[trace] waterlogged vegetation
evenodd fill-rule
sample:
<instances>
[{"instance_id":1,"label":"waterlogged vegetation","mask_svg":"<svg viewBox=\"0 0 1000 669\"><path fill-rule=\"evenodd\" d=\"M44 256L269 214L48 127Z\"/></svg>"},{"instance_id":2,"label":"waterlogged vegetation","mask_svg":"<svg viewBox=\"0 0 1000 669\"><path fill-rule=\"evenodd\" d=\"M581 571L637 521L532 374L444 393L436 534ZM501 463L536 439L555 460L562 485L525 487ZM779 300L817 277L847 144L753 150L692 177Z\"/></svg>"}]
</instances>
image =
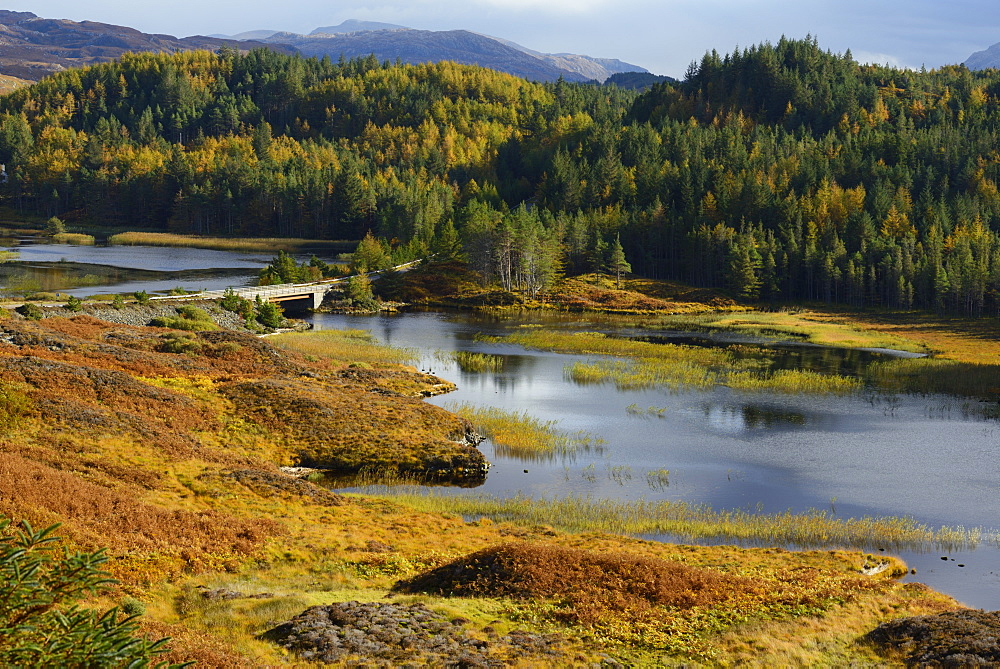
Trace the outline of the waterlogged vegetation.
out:
<instances>
[{"instance_id":1,"label":"waterlogged vegetation","mask_svg":"<svg viewBox=\"0 0 1000 669\"><path fill-rule=\"evenodd\" d=\"M504 357L497 355L467 351L439 351L435 353L435 358L441 362L454 361L463 372L479 373L496 372L502 372L504 368Z\"/></svg>"},{"instance_id":2,"label":"waterlogged vegetation","mask_svg":"<svg viewBox=\"0 0 1000 669\"><path fill-rule=\"evenodd\" d=\"M571 434L560 430L555 420L543 421L531 416L526 412L516 413L492 407L485 407L464 403L460 404L445 404L446 408L472 423L480 434L492 440L497 454L524 460L552 459L557 456L570 456L580 451L600 451L603 440L581 432Z\"/></svg>"},{"instance_id":3,"label":"waterlogged vegetation","mask_svg":"<svg viewBox=\"0 0 1000 669\"><path fill-rule=\"evenodd\" d=\"M747 545L781 545L808 548L847 546L860 549L913 550L947 550L974 547L984 542L996 544L999 538L994 532L976 528L952 527L933 528L909 518L897 517L839 518L831 511L819 510L801 514L789 513L769 514L754 510L715 510L708 506L670 501L597 499L577 496L550 498L519 496L470 495L456 496L416 490L405 491L371 488L366 494L389 497L421 511L458 514L468 518L487 518L495 522L512 522L520 524L542 524L573 532L599 531L632 536L663 535L689 541L706 539L741 543ZM661 471L646 475L665 484L668 474ZM609 475L625 477L624 470Z\"/></svg>"},{"instance_id":4,"label":"waterlogged vegetation","mask_svg":"<svg viewBox=\"0 0 1000 669\"><path fill-rule=\"evenodd\" d=\"M721 385L748 392L844 394L860 391L862 384L858 379L797 369L765 369L767 354L766 349L743 346L736 350L644 342L589 332L569 333L527 329L501 338L484 336L483 341L516 343L528 347L567 353L597 354L631 359L600 360L587 362L576 361L567 366L567 376L579 384L612 383L620 389L635 389L661 387L674 390L687 389L706 389Z\"/></svg>"},{"instance_id":5,"label":"waterlogged vegetation","mask_svg":"<svg viewBox=\"0 0 1000 669\"><path fill-rule=\"evenodd\" d=\"M112 246L148 246L181 247L225 251L248 252L269 252L283 251L289 253L321 250L334 251L347 251L353 249L355 243L337 241L293 238L238 238L185 235L157 232L123 232L110 236L107 243Z\"/></svg>"}]
</instances>

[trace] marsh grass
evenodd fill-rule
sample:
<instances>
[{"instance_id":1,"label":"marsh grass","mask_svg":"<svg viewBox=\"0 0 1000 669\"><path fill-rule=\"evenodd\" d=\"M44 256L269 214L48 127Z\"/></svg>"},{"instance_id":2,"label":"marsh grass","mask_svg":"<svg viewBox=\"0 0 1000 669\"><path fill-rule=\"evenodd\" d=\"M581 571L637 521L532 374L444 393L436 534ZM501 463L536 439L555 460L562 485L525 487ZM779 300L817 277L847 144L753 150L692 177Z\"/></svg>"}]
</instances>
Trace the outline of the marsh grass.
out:
<instances>
[{"instance_id":1,"label":"marsh grass","mask_svg":"<svg viewBox=\"0 0 1000 669\"><path fill-rule=\"evenodd\" d=\"M395 348L377 343L368 331L353 329L349 330L326 330L314 332L280 334L269 338L270 342L284 349L293 350L316 359L323 359L341 363L385 364L399 364L412 363L418 359L418 354L412 349Z\"/></svg>"},{"instance_id":2,"label":"marsh grass","mask_svg":"<svg viewBox=\"0 0 1000 669\"><path fill-rule=\"evenodd\" d=\"M737 347L732 350L640 341L610 337L599 333L588 332L572 334L539 330L525 330L502 338L488 338L489 341L503 341L528 347L567 353L613 356L619 359L576 362L566 366L566 376L580 385L612 383L621 390L664 388L674 391L685 389L706 390L721 384L743 392L763 392L825 394L847 394L859 391L864 387L861 381L851 377L822 374L807 370L780 370L772 372L765 370L761 358L767 352L753 347L750 358L738 357L737 352L746 352L747 347Z\"/></svg>"},{"instance_id":3,"label":"marsh grass","mask_svg":"<svg viewBox=\"0 0 1000 669\"><path fill-rule=\"evenodd\" d=\"M313 250L345 251L353 248L354 243L342 241L301 239L297 238L231 238L201 237L153 232L124 232L112 236L107 240L110 246L155 246L195 248L213 250L249 252L276 252L280 250L288 252L300 252L308 249Z\"/></svg>"},{"instance_id":4,"label":"marsh grass","mask_svg":"<svg viewBox=\"0 0 1000 669\"><path fill-rule=\"evenodd\" d=\"M881 388L897 392L928 394L947 394L961 396L970 396L994 400L1000 392L1000 365L979 364L924 358L916 359L900 359L877 363L870 366L865 375L874 384Z\"/></svg>"},{"instance_id":5,"label":"marsh grass","mask_svg":"<svg viewBox=\"0 0 1000 669\"><path fill-rule=\"evenodd\" d=\"M584 432L568 433L557 429L557 421L543 421L531 416L527 412L517 413L493 407L483 407L466 403L445 405L447 409L466 419L474 425L479 433L491 439L498 455L525 460L538 460L551 459L556 456L568 456L583 451L601 451L604 441Z\"/></svg>"},{"instance_id":6,"label":"marsh grass","mask_svg":"<svg viewBox=\"0 0 1000 669\"><path fill-rule=\"evenodd\" d=\"M438 351L434 354L436 359L443 362L455 362L463 372L474 373L485 373L489 372L496 373L503 372L505 361L503 356L467 351Z\"/></svg>"},{"instance_id":7,"label":"marsh grass","mask_svg":"<svg viewBox=\"0 0 1000 669\"><path fill-rule=\"evenodd\" d=\"M852 377L820 374L809 370L777 370L770 374L764 374L757 372L733 372L726 374L723 383L733 389L748 392L774 392L788 394L851 394L863 390L863 384L860 380Z\"/></svg>"},{"instance_id":8,"label":"marsh grass","mask_svg":"<svg viewBox=\"0 0 1000 669\"><path fill-rule=\"evenodd\" d=\"M387 497L422 511L459 514L470 518L485 517L497 522L546 525L572 532L599 531L622 535L668 535L687 540L716 540L751 545L767 545L778 544L806 548L843 547L858 548L873 547L897 550L908 549L914 550L931 549L952 550L973 548L983 541L997 541L996 533L960 527L934 529L908 518L892 517L839 518L826 511L768 514L740 510L718 511L708 506L675 501L631 501L572 496L553 498L539 498L524 496L505 498L489 495L452 496L401 489L395 492L382 491Z\"/></svg>"},{"instance_id":9,"label":"marsh grass","mask_svg":"<svg viewBox=\"0 0 1000 669\"><path fill-rule=\"evenodd\" d=\"M57 233L52 236L52 241L57 244L61 244L85 246L91 246L95 244L95 239L92 235L80 233Z\"/></svg>"},{"instance_id":10,"label":"marsh grass","mask_svg":"<svg viewBox=\"0 0 1000 669\"><path fill-rule=\"evenodd\" d=\"M15 250L0 250L0 263L19 260L19 251Z\"/></svg>"}]
</instances>

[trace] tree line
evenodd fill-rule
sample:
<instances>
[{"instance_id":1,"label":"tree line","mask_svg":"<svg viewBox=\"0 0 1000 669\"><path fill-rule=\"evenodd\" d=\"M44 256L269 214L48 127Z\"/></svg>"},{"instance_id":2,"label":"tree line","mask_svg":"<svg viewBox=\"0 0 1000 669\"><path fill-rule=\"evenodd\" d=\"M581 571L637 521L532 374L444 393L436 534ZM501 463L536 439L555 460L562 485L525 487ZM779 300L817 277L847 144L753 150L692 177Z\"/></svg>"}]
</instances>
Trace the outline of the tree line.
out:
<instances>
[{"instance_id":1,"label":"tree line","mask_svg":"<svg viewBox=\"0 0 1000 669\"><path fill-rule=\"evenodd\" d=\"M848 54L831 54L810 37L754 46L722 56L712 51L690 66L684 81L659 83L646 93L560 81L542 85L484 69L447 63L416 65L380 63L374 57L337 62L260 51L126 56L116 62L60 73L0 99L0 160L7 163L6 199L22 211L77 220L189 233L359 239L372 232L393 262L433 253L462 256L484 275L507 289L539 294L564 272L609 271L615 257L640 274L726 289L750 300L822 300L860 306L921 307L978 315L1000 313L1000 155L1000 73L956 66L921 72L859 64Z\"/></svg>"}]
</instances>

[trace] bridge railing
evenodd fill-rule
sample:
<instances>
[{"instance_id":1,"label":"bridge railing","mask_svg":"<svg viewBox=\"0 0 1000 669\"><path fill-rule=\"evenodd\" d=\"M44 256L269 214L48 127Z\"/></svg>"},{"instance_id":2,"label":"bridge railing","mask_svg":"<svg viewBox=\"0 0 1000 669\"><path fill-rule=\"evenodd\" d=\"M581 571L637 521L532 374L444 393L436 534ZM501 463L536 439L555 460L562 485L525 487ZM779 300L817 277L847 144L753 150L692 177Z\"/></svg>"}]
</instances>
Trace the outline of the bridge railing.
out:
<instances>
[{"instance_id":1,"label":"bridge railing","mask_svg":"<svg viewBox=\"0 0 1000 669\"><path fill-rule=\"evenodd\" d=\"M165 299L182 300L222 299L225 295L227 290L231 290L235 295L248 299L255 299L258 295L263 299L267 299L327 291L331 285L348 281L350 277L338 277L314 282L295 284L277 284L265 286L245 287L232 287L221 290L205 291L185 295L173 296L151 296L150 299L159 300ZM387 270L369 271L366 276L377 279L383 272L405 270L419 264L422 260L417 260L395 266Z\"/></svg>"}]
</instances>

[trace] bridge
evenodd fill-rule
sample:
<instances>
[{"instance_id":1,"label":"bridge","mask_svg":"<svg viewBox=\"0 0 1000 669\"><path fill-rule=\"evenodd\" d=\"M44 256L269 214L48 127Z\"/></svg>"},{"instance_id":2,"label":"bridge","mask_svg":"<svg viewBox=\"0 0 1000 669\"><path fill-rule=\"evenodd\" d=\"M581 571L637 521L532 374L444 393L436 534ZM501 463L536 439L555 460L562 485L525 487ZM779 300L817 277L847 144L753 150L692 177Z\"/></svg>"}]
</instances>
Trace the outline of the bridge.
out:
<instances>
[{"instance_id":1,"label":"bridge","mask_svg":"<svg viewBox=\"0 0 1000 669\"><path fill-rule=\"evenodd\" d=\"M287 311L302 311L319 308L327 294L333 287L347 282L350 277L340 277L316 282L297 284L280 284L251 287L232 287L226 290L206 291L180 296L154 296L149 299L193 300L212 299L222 300L227 290L231 290L235 295L254 302L257 297L280 305ZM385 270L368 272L367 276L372 280L377 280L384 271L396 271L405 272L420 263L420 259Z\"/></svg>"}]
</instances>

